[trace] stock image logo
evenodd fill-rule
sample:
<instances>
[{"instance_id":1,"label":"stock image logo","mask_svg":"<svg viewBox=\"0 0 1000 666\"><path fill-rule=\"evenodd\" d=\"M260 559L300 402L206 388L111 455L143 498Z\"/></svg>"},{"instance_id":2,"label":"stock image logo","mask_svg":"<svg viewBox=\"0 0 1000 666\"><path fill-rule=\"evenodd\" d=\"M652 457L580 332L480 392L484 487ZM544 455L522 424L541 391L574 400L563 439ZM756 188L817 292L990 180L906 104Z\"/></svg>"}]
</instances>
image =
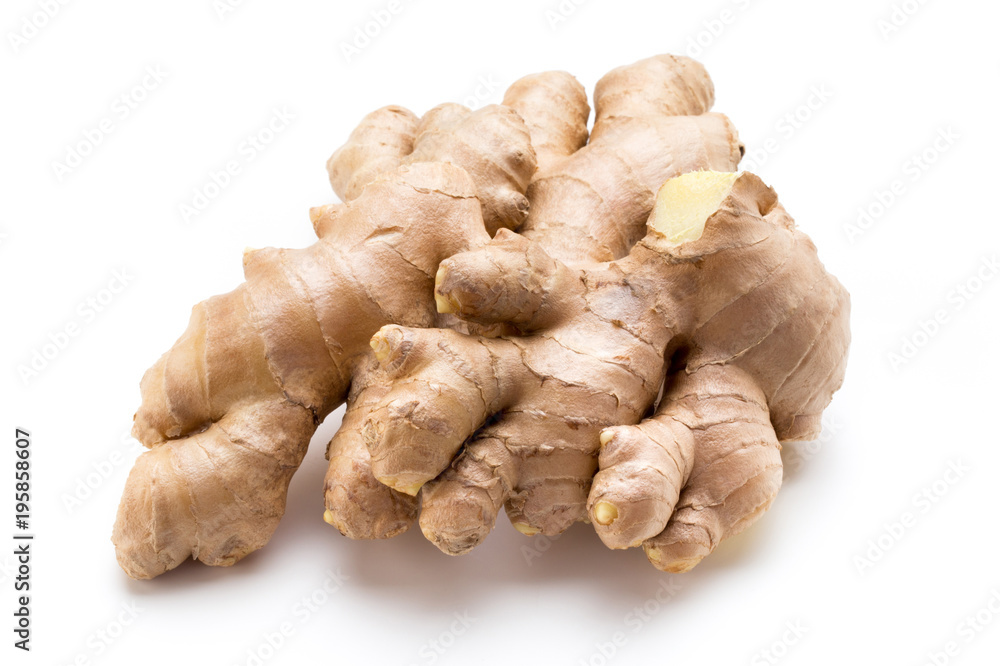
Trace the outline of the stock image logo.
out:
<instances>
[{"instance_id":1,"label":"stock image logo","mask_svg":"<svg viewBox=\"0 0 1000 666\"><path fill-rule=\"evenodd\" d=\"M267 150L278 137L290 127L297 116L283 106L273 108L270 117L260 128L249 134L238 144L235 155L225 161L220 168L211 170L201 185L194 187L191 200L178 204L178 211L184 223L189 223L199 216L230 187L236 178L243 173L244 169L258 158L260 154Z\"/></svg>"},{"instance_id":2,"label":"stock image logo","mask_svg":"<svg viewBox=\"0 0 1000 666\"><path fill-rule=\"evenodd\" d=\"M28 386L54 363L118 298L132 284L134 277L125 268L113 270L105 286L83 299L76 307L69 321L55 330L48 333L39 347L29 350L26 361L18 364L16 371L24 386Z\"/></svg>"},{"instance_id":3,"label":"stock image logo","mask_svg":"<svg viewBox=\"0 0 1000 666\"><path fill-rule=\"evenodd\" d=\"M64 156L59 160L54 160L51 165L53 174L60 183L79 168L119 129L120 125L134 114L149 98L152 92L160 88L167 79L168 75L160 65L151 65L146 67L138 81L112 100L108 114L92 125L83 129L79 138L69 143L64 149Z\"/></svg>"},{"instance_id":4,"label":"stock image logo","mask_svg":"<svg viewBox=\"0 0 1000 666\"><path fill-rule=\"evenodd\" d=\"M883 524L883 531L876 537L868 541L867 545L863 552L855 555L853 561L856 571L863 576L872 569L903 541L907 534L917 527L918 523L940 505L958 484L972 471L971 467L960 460L953 460L948 462L946 470L935 480L922 488L912 496L910 506L894 519Z\"/></svg>"}]
</instances>

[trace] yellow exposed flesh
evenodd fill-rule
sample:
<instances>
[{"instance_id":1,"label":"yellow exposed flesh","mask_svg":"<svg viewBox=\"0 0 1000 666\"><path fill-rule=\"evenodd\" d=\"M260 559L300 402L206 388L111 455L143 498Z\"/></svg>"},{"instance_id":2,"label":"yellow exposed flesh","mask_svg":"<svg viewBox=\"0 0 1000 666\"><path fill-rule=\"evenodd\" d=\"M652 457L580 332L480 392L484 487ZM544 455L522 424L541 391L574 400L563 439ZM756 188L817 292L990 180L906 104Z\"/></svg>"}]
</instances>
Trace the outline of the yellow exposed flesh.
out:
<instances>
[{"instance_id":1,"label":"yellow exposed flesh","mask_svg":"<svg viewBox=\"0 0 1000 666\"><path fill-rule=\"evenodd\" d=\"M707 219L716 212L728 194L739 174L730 172L696 171L669 180L659 190L650 220L649 226L666 237L669 243L676 245L698 240L703 233Z\"/></svg>"}]
</instances>

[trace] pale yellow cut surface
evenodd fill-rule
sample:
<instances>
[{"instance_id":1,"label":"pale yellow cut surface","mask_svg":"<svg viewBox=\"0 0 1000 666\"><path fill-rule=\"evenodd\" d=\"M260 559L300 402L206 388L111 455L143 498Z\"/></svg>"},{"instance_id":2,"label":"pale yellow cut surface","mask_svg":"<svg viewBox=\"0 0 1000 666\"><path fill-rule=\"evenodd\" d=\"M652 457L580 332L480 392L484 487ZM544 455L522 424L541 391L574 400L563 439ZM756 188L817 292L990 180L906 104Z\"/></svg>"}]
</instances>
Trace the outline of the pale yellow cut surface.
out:
<instances>
[{"instance_id":1,"label":"pale yellow cut surface","mask_svg":"<svg viewBox=\"0 0 1000 666\"><path fill-rule=\"evenodd\" d=\"M703 233L708 218L717 211L731 189L739 174L733 172L695 171L680 176L667 181L659 190L649 224L651 228L664 235L671 244L678 245L699 239Z\"/></svg>"}]
</instances>

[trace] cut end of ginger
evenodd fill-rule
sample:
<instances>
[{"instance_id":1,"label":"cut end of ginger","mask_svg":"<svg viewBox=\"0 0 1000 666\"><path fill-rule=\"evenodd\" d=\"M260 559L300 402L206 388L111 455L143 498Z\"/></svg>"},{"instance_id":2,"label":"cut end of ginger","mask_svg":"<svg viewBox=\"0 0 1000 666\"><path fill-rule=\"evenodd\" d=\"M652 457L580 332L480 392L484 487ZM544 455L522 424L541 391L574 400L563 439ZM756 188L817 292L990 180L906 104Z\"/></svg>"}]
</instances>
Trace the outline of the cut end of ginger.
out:
<instances>
[{"instance_id":1,"label":"cut end of ginger","mask_svg":"<svg viewBox=\"0 0 1000 666\"><path fill-rule=\"evenodd\" d=\"M706 222L719 208L729 193L739 174L732 172L696 171L687 173L667 181L659 190L649 222L649 227L664 236L669 243L675 246L698 240L704 232Z\"/></svg>"},{"instance_id":2,"label":"cut end of ginger","mask_svg":"<svg viewBox=\"0 0 1000 666\"><path fill-rule=\"evenodd\" d=\"M534 536L540 533L541 530L524 522L514 522L513 527L518 531L527 536Z\"/></svg>"},{"instance_id":3,"label":"cut end of ginger","mask_svg":"<svg viewBox=\"0 0 1000 666\"><path fill-rule=\"evenodd\" d=\"M442 263L439 267L435 276L435 288L434 295L437 311L442 314L450 314L456 311L451 301L447 296L440 294L437 290L445 279L447 274L447 267Z\"/></svg>"},{"instance_id":4,"label":"cut end of ginger","mask_svg":"<svg viewBox=\"0 0 1000 666\"><path fill-rule=\"evenodd\" d=\"M600 525L607 526L613 523L618 517L618 508L613 504L606 501L599 501L594 508L594 520Z\"/></svg>"},{"instance_id":5,"label":"cut end of ginger","mask_svg":"<svg viewBox=\"0 0 1000 666\"><path fill-rule=\"evenodd\" d=\"M374 335L370 341L370 346L374 352L376 359L380 362L384 362L389 356L391 351L391 347L383 331L380 331Z\"/></svg>"}]
</instances>

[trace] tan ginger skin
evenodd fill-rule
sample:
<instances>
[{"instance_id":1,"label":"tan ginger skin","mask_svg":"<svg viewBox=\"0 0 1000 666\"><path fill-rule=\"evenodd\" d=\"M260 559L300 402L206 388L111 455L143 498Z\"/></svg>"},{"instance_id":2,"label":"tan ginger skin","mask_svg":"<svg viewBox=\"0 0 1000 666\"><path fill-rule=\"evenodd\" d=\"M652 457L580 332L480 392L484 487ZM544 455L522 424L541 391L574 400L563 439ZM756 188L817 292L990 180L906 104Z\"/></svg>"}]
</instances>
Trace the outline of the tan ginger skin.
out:
<instances>
[{"instance_id":1,"label":"tan ginger skin","mask_svg":"<svg viewBox=\"0 0 1000 666\"><path fill-rule=\"evenodd\" d=\"M539 168L527 190L531 210L518 235L501 228L496 239L531 240L539 253L588 264L623 256L642 237L658 189L664 181L687 172L708 169L732 171L740 161L742 148L735 129L724 115L708 112L714 99L713 85L702 65L688 59L662 55L614 70L601 79L595 90L596 119L588 144L587 124L589 109L585 89L571 76L561 71L532 75L512 84L502 103L520 113L531 133L533 146L539 146ZM446 377L419 390L420 378L391 380L374 375L352 386L342 426L327 448L330 465L326 479L326 520L352 538L380 538L393 535L379 528L391 527L394 534L417 509L417 498L406 504L398 493L413 495L424 482L446 469L457 449L484 422L482 403L469 405L461 394L468 389L459 377ZM526 531L560 532L585 515L586 492L595 471L594 455L580 457L559 452L541 454L561 439L565 413L554 409L555 419L542 410L533 418L510 411L478 435L484 438L516 422L525 463L517 492L511 492L508 513ZM476 522L476 543L493 527L495 507ZM452 442L443 450L420 446L415 440L440 434ZM490 359L482 354L462 355L477 346L458 355L454 362L474 368ZM432 486L422 494L425 534L433 512ZM513 270L517 280L532 280L532 271L545 269L529 261ZM393 495L371 483L358 493L356 478L377 479L400 492ZM430 332L432 348L453 339L441 330ZM522 322L516 317L488 322L519 326ZM544 295L551 301L561 297L559 285ZM488 270L497 291L505 284ZM573 391L558 389L557 402ZM466 551L466 547L442 547L448 552ZM447 511L439 521L446 524L452 515ZM410 455L428 460L403 462ZM595 337L592 344L600 346L608 342ZM460 521L454 529L467 530ZM381 150L372 159L382 161Z\"/></svg>"},{"instance_id":2,"label":"tan ginger skin","mask_svg":"<svg viewBox=\"0 0 1000 666\"><path fill-rule=\"evenodd\" d=\"M415 520L419 488L422 531L446 553L463 553L487 536L503 503L516 526L526 533L557 533L589 514L602 539L613 548L644 544L651 561L664 570L683 571L766 510L781 479L777 441L811 436L842 375L847 343L847 294L822 270L812 247L757 178L724 173L669 180L690 171L732 172L743 152L730 121L710 112L713 86L701 66L685 58L660 56L612 71L596 86L596 124L588 136L586 92L569 74L552 72L525 77L510 87L502 105L475 112L445 104L420 117L390 106L369 115L327 164L334 188L347 203L313 209L319 242L304 250L266 250L248 255L245 285L196 307L188 331L146 375L134 432L148 447L129 477L113 535L122 568L134 578L152 578L189 558L227 566L267 542L283 512L287 486L319 421L347 398L343 426L329 445L325 519L352 538L392 537ZM666 375L665 396L650 414Z\"/></svg>"},{"instance_id":3,"label":"tan ginger skin","mask_svg":"<svg viewBox=\"0 0 1000 666\"><path fill-rule=\"evenodd\" d=\"M477 185L468 173L502 171L512 200L521 195L536 166L527 131L519 115L504 106L489 106L465 117L466 126L491 150L479 153L474 146L464 146L465 168L440 161L414 163L379 174L350 202L311 211L319 242L303 250L249 250L244 257L245 283L229 294L213 297L195 307L187 331L142 378L143 402L135 417L133 434L151 450L140 456L129 476L112 535L120 565L133 578L152 578L192 557L211 565L230 565L267 543L283 513L288 485L319 422L343 402L353 378L371 358L369 339L383 324L405 322L412 326L431 326L442 318L434 312L433 281L440 260L488 242ZM438 139L439 149L459 150Z\"/></svg>"},{"instance_id":4,"label":"tan ginger skin","mask_svg":"<svg viewBox=\"0 0 1000 666\"><path fill-rule=\"evenodd\" d=\"M477 322L517 321L524 336L488 339L448 332L387 326L372 341L391 387L362 426L377 478L408 494L422 486L421 529L443 551L457 555L475 546L488 534L503 504L516 527L526 533L556 534L589 514L601 539L613 549L643 545L650 560L662 570L688 571L723 540L747 527L770 505L781 483L780 442L818 436L821 413L842 381L849 338L847 294L819 263L812 242L798 230L771 190L755 176L701 172L669 181L649 222L649 233L620 261L567 264L553 259L529 239L502 232L488 246L447 259L439 269L437 290L442 308ZM654 413L649 414L671 363L664 394ZM699 216L685 213L708 200L711 206Z\"/></svg>"},{"instance_id":5,"label":"tan ginger skin","mask_svg":"<svg viewBox=\"0 0 1000 666\"><path fill-rule=\"evenodd\" d=\"M344 502L336 450L341 441L370 451L374 477L398 491L421 497L421 531L444 552L460 555L481 542L493 527L501 505L522 533L558 534L575 521L590 519L607 546L619 548L643 545L655 566L668 571L689 570L726 538L743 530L768 508L781 483L780 442L817 436L821 413L842 381L849 337L847 293L820 265L811 241L799 232L770 189L752 175L700 174L671 181L652 216L654 193L664 174L653 167L652 156L699 154L678 171L734 170L741 148L724 117L708 114L713 90L704 69L687 59L658 57L616 70L600 81L595 92L597 116L589 145L581 148L586 116L566 100L582 100L581 94L551 94L553 74L527 77L536 91L529 105L505 98L526 119L534 144L559 147L539 152L540 169L528 189L530 213L518 236L501 230L488 247L444 261L438 275L438 309L479 324L515 324L522 335L493 339L388 326L371 341L385 376L372 378L349 406L344 427L332 441L333 463L327 477L327 520L351 536L383 536L349 528L398 511L402 504ZM668 370L664 397L650 416Z\"/></svg>"}]
</instances>

